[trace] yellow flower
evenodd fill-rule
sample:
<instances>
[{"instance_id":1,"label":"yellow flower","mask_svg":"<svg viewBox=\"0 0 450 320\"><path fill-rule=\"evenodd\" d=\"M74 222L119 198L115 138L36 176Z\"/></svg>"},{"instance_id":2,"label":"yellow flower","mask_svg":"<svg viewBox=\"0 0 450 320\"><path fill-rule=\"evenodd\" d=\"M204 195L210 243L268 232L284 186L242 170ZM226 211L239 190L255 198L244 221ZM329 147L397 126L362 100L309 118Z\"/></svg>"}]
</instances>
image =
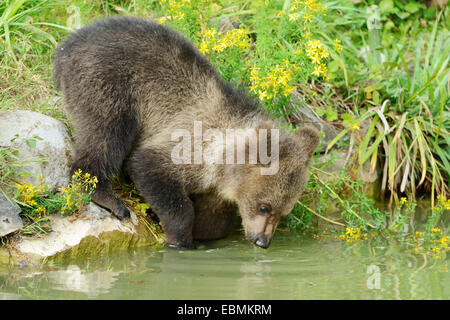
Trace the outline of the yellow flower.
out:
<instances>
[{"instance_id":1,"label":"yellow flower","mask_svg":"<svg viewBox=\"0 0 450 320\"><path fill-rule=\"evenodd\" d=\"M440 253L440 250L442 250L438 247L434 247L430 250L434 253Z\"/></svg>"},{"instance_id":2,"label":"yellow flower","mask_svg":"<svg viewBox=\"0 0 450 320\"><path fill-rule=\"evenodd\" d=\"M423 232L416 231L414 238L415 241L420 240L422 238L423 234Z\"/></svg>"},{"instance_id":3,"label":"yellow flower","mask_svg":"<svg viewBox=\"0 0 450 320\"><path fill-rule=\"evenodd\" d=\"M292 65L295 70L300 71L303 69L299 66L295 64Z\"/></svg>"},{"instance_id":4,"label":"yellow flower","mask_svg":"<svg viewBox=\"0 0 450 320\"><path fill-rule=\"evenodd\" d=\"M440 244L445 248L447 248L448 247L449 237L444 235L439 241Z\"/></svg>"},{"instance_id":5,"label":"yellow flower","mask_svg":"<svg viewBox=\"0 0 450 320\"><path fill-rule=\"evenodd\" d=\"M328 52L324 49L320 41L318 40L312 40L312 39L308 41L308 46L306 51L308 56L311 60L315 66L315 70L311 73L316 76L322 76L320 75L326 76L326 72L327 70L326 65L321 62L322 60L320 59L327 59L329 56Z\"/></svg>"},{"instance_id":6,"label":"yellow flower","mask_svg":"<svg viewBox=\"0 0 450 320\"><path fill-rule=\"evenodd\" d=\"M200 50L203 54L209 52L209 48L211 48L217 52L221 52L228 48L238 47L242 49L248 48L250 45L250 41L247 34L247 31L241 28L229 31L224 34L220 33L213 29L205 30L202 43L200 45Z\"/></svg>"},{"instance_id":7,"label":"yellow flower","mask_svg":"<svg viewBox=\"0 0 450 320\"><path fill-rule=\"evenodd\" d=\"M401 196L400 201L402 205L406 203L407 202L407 198L406 197L402 197Z\"/></svg>"},{"instance_id":8,"label":"yellow flower","mask_svg":"<svg viewBox=\"0 0 450 320\"><path fill-rule=\"evenodd\" d=\"M283 90L283 94L287 96L292 93L295 89L294 87L287 85Z\"/></svg>"},{"instance_id":9,"label":"yellow flower","mask_svg":"<svg viewBox=\"0 0 450 320\"><path fill-rule=\"evenodd\" d=\"M267 97L267 92L262 90L259 90L259 99L261 100L265 100L268 96Z\"/></svg>"},{"instance_id":10,"label":"yellow flower","mask_svg":"<svg viewBox=\"0 0 450 320\"><path fill-rule=\"evenodd\" d=\"M334 42L335 48L334 48L336 52L342 51L342 47L343 48L341 44L341 41L339 39L335 39Z\"/></svg>"},{"instance_id":11,"label":"yellow flower","mask_svg":"<svg viewBox=\"0 0 450 320\"><path fill-rule=\"evenodd\" d=\"M307 22L311 22L312 15L305 13L303 16L304 20Z\"/></svg>"},{"instance_id":12,"label":"yellow flower","mask_svg":"<svg viewBox=\"0 0 450 320\"><path fill-rule=\"evenodd\" d=\"M323 48L320 52L320 54L321 58L326 59L330 56L329 55L328 52L324 49Z\"/></svg>"},{"instance_id":13,"label":"yellow flower","mask_svg":"<svg viewBox=\"0 0 450 320\"><path fill-rule=\"evenodd\" d=\"M200 45L199 49L202 54L205 54L209 52L208 45L209 44L205 41L202 41Z\"/></svg>"},{"instance_id":14,"label":"yellow flower","mask_svg":"<svg viewBox=\"0 0 450 320\"><path fill-rule=\"evenodd\" d=\"M322 64L318 65L316 65L314 71L313 70L312 75L314 75L318 77L322 75L326 75L326 67Z\"/></svg>"},{"instance_id":15,"label":"yellow flower","mask_svg":"<svg viewBox=\"0 0 450 320\"><path fill-rule=\"evenodd\" d=\"M346 232L340 235L339 238L346 241L347 243L356 242L362 239L367 239L367 234L361 234L362 228L362 226L361 226L357 228L350 228L346 227Z\"/></svg>"},{"instance_id":16,"label":"yellow flower","mask_svg":"<svg viewBox=\"0 0 450 320\"><path fill-rule=\"evenodd\" d=\"M290 11L295 11L298 7L298 3L299 2L295 1L291 4L290 9Z\"/></svg>"},{"instance_id":17,"label":"yellow flower","mask_svg":"<svg viewBox=\"0 0 450 320\"><path fill-rule=\"evenodd\" d=\"M39 216L41 216L41 215L46 213L46 208L42 206L40 206L36 209L35 210L37 214L38 212Z\"/></svg>"},{"instance_id":18,"label":"yellow flower","mask_svg":"<svg viewBox=\"0 0 450 320\"><path fill-rule=\"evenodd\" d=\"M439 233L440 231L440 229L438 228L433 228L432 231L434 233Z\"/></svg>"},{"instance_id":19,"label":"yellow flower","mask_svg":"<svg viewBox=\"0 0 450 320\"><path fill-rule=\"evenodd\" d=\"M321 3L316 0L305 0L305 6L312 12L317 12L321 7Z\"/></svg>"},{"instance_id":20,"label":"yellow flower","mask_svg":"<svg viewBox=\"0 0 450 320\"><path fill-rule=\"evenodd\" d=\"M352 130L360 130L360 125L357 123L356 123L352 125Z\"/></svg>"},{"instance_id":21,"label":"yellow flower","mask_svg":"<svg viewBox=\"0 0 450 320\"><path fill-rule=\"evenodd\" d=\"M321 60L322 59L318 56L320 55L315 55L310 57L312 62L315 64L320 64Z\"/></svg>"},{"instance_id":22,"label":"yellow flower","mask_svg":"<svg viewBox=\"0 0 450 320\"><path fill-rule=\"evenodd\" d=\"M299 16L298 13L293 13L289 14L289 19L290 21L294 21L298 19Z\"/></svg>"},{"instance_id":23,"label":"yellow flower","mask_svg":"<svg viewBox=\"0 0 450 320\"><path fill-rule=\"evenodd\" d=\"M217 52L219 52L223 51L226 47L226 43L224 43L223 41L218 44L214 45L212 49Z\"/></svg>"},{"instance_id":24,"label":"yellow flower","mask_svg":"<svg viewBox=\"0 0 450 320\"><path fill-rule=\"evenodd\" d=\"M181 20L184 18L185 14L183 12L179 11L178 11L176 15L174 16L176 20L180 21Z\"/></svg>"}]
</instances>

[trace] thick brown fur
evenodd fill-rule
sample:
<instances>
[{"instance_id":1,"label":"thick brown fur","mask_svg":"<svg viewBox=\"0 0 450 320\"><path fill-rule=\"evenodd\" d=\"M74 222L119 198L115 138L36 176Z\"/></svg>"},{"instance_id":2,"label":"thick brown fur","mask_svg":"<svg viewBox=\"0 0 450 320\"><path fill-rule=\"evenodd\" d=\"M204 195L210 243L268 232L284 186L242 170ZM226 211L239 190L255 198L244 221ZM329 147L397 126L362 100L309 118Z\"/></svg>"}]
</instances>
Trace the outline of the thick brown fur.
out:
<instances>
[{"instance_id":1,"label":"thick brown fur","mask_svg":"<svg viewBox=\"0 0 450 320\"><path fill-rule=\"evenodd\" d=\"M62 90L75 131L76 149L72 170L81 169L98 177L100 183L92 198L96 203L109 209L120 219L128 217L130 212L113 193L110 184L111 179L123 165L139 190L161 220L168 244L181 247L192 247L194 238L216 238L225 236L229 228L229 222L236 208L240 213L248 239L262 247L268 246L281 216L289 214L307 182L309 161L318 143L318 135L314 129L301 128L295 134L284 132L280 134L279 171L276 175L263 176L259 172L260 165L215 165L197 164L175 165L171 158L171 152L176 142L171 140L171 133L176 129L193 130L193 121L202 121L204 131L209 128L279 128L278 124L264 112L258 103L224 81L204 56L184 37L172 30L153 22L134 18L114 18L97 22L70 35L59 47L55 55L54 74L56 85ZM262 203L271 205L271 214L262 214L258 211Z\"/></svg>"}]
</instances>

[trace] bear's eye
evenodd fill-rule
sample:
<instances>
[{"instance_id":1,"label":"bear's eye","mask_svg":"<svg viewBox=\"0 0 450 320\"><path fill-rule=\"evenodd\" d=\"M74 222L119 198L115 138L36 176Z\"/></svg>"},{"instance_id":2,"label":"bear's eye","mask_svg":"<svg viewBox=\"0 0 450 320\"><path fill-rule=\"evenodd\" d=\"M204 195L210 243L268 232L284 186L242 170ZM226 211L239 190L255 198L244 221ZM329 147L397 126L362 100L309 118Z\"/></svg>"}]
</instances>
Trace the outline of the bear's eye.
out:
<instances>
[{"instance_id":1,"label":"bear's eye","mask_svg":"<svg viewBox=\"0 0 450 320\"><path fill-rule=\"evenodd\" d=\"M271 210L271 209L270 205L265 204L261 204L259 207L259 211L264 214L270 214Z\"/></svg>"}]
</instances>

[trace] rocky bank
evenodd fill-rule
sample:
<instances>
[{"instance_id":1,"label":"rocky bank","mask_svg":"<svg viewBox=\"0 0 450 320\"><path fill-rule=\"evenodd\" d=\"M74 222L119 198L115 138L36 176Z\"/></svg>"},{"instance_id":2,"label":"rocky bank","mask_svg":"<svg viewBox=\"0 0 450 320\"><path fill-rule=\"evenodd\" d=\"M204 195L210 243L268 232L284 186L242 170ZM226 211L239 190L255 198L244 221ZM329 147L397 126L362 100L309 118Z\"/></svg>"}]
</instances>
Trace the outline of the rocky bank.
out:
<instances>
[{"instance_id":1,"label":"rocky bank","mask_svg":"<svg viewBox=\"0 0 450 320\"><path fill-rule=\"evenodd\" d=\"M163 242L163 235L151 227L151 222L144 217L133 214L128 221L120 221L114 217L107 211L91 202L78 217L64 217L59 214L49 216L52 232L36 237L17 236L13 233L23 227L20 207L8 199L6 192L0 190L0 234L3 244L0 244L0 264L24 266L51 260L72 260L82 257L88 257L120 250L131 250L138 247L157 245ZM10 147L16 149L18 159L23 165L20 170L27 173L24 183L40 185L39 176L43 178L52 191L56 191L69 183L70 177L69 169L73 152L73 144L68 131L64 124L55 119L35 112L18 110L9 112L0 112L0 147Z\"/></svg>"}]
</instances>

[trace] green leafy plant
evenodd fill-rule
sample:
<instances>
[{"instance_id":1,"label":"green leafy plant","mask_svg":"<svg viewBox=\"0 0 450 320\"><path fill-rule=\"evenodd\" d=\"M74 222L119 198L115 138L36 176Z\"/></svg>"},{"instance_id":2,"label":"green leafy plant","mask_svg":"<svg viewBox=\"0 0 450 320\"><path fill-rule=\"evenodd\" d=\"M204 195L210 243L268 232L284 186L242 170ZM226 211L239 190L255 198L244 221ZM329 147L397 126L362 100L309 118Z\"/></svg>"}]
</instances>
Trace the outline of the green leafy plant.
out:
<instances>
[{"instance_id":1,"label":"green leafy plant","mask_svg":"<svg viewBox=\"0 0 450 320\"><path fill-rule=\"evenodd\" d=\"M316 0L302 1L259 1L231 3L227 1L216 3L208 1L183 1L167 0L161 2L159 22L170 25L183 33L196 43L202 53L208 56L225 78L236 84L240 84L250 87L250 91L266 105L274 114L288 116L291 111L289 100L291 95L296 89L296 84L313 79L321 81L328 78L328 62L331 52L340 51L339 42L329 48L316 37L316 19L320 19L327 11L327 7ZM326 110L328 117L332 118L333 110ZM224 20L230 25L228 30L224 29Z\"/></svg>"},{"instance_id":2,"label":"green leafy plant","mask_svg":"<svg viewBox=\"0 0 450 320\"><path fill-rule=\"evenodd\" d=\"M413 60L409 67L404 54L398 45L390 50L384 50L385 62L373 65L367 65L368 71L372 76L362 80L365 84L364 93L367 103L372 105L359 117L349 114L342 115L346 128L328 145L328 149L354 128L352 124L360 124L364 121L370 121L365 135L359 138L355 159L360 168L369 159L373 170L379 161L383 168L381 192L390 191L391 200L398 199L398 195L407 191L414 197L419 189L431 194L433 205L436 194L445 195L449 193L450 164L450 149L449 144L450 118L449 99L450 49L447 32L437 35L439 15L435 22L427 44L420 36L415 46ZM378 51L369 46L368 55ZM397 76L385 76L389 73Z\"/></svg>"},{"instance_id":3,"label":"green leafy plant","mask_svg":"<svg viewBox=\"0 0 450 320\"><path fill-rule=\"evenodd\" d=\"M59 194L52 192L48 186L45 186L45 180L41 177L41 185L37 186L32 184L16 183L16 189L14 201L20 205L22 209L22 214L26 221L25 227L21 230L22 234L29 234L46 233L51 230L48 216L53 213L60 212L65 216L80 214L85 206L91 201L91 195L96 187L97 182L97 178L92 176L88 173L83 174L80 169L73 174L71 181L66 187L62 187Z\"/></svg>"}]
</instances>

